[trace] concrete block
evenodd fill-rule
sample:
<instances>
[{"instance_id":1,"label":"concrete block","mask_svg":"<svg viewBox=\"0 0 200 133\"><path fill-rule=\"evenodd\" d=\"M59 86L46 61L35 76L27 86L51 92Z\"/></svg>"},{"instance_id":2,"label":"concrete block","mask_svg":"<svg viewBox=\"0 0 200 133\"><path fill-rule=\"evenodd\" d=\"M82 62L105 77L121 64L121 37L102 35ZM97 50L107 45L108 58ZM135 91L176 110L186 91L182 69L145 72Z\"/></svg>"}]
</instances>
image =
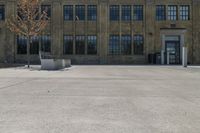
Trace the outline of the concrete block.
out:
<instances>
[{"instance_id":1,"label":"concrete block","mask_svg":"<svg viewBox=\"0 0 200 133\"><path fill-rule=\"evenodd\" d=\"M66 65L65 62L65 60L63 59L41 59L41 69L44 70L55 70L64 69Z\"/></svg>"}]
</instances>

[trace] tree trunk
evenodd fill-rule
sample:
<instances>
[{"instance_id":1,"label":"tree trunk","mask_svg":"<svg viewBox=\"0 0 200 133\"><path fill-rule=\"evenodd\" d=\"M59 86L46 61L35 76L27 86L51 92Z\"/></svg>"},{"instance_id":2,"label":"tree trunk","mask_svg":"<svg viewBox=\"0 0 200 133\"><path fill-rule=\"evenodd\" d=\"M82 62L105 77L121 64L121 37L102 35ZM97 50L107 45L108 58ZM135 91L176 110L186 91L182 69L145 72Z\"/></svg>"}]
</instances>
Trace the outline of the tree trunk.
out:
<instances>
[{"instance_id":1,"label":"tree trunk","mask_svg":"<svg viewBox=\"0 0 200 133\"><path fill-rule=\"evenodd\" d=\"M27 39L27 63L29 69L30 67L30 36L28 36Z\"/></svg>"}]
</instances>

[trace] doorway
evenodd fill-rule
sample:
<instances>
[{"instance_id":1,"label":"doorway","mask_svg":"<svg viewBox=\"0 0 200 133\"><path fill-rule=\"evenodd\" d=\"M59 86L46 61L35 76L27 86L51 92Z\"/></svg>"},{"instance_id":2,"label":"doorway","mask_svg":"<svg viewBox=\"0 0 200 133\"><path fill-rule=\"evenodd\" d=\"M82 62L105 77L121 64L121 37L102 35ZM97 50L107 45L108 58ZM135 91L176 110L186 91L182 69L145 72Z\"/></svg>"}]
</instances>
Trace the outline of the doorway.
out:
<instances>
[{"instance_id":1,"label":"doorway","mask_svg":"<svg viewBox=\"0 0 200 133\"><path fill-rule=\"evenodd\" d=\"M184 29L175 29L163 28L165 29L161 29L160 35L162 44L161 49L161 64L169 64L167 65L174 64L181 64L182 62L182 47L184 46L185 38L185 32L188 30Z\"/></svg>"},{"instance_id":2,"label":"doorway","mask_svg":"<svg viewBox=\"0 0 200 133\"><path fill-rule=\"evenodd\" d=\"M165 44L165 55L166 53L165 58L166 58L165 60L166 64L178 64L182 63L180 61L180 41L166 41Z\"/></svg>"}]
</instances>

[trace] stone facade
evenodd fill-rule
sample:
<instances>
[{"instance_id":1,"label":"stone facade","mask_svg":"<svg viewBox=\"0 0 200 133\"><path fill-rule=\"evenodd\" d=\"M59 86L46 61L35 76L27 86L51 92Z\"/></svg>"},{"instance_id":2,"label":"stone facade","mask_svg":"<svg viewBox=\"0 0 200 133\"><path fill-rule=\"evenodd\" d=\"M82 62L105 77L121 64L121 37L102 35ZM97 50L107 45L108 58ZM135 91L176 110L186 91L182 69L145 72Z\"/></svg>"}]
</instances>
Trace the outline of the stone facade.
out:
<instances>
[{"instance_id":1,"label":"stone facade","mask_svg":"<svg viewBox=\"0 0 200 133\"><path fill-rule=\"evenodd\" d=\"M175 31L172 34L181 29L186 32L181 33L184 37L183 41L183 45L188 47L189 51L189 63L194 64L200 64L200 0L47 0L43 3L46 4L51 5L51 14L52 12L51 20L48 27L46 32L51 35L51 54L59 58L67 58L72 60L72 64L148 64L148 55L154 53L161 52L163 43L162 37L166 30ZM108 51L109 41L109 34L131 34L129 35L142 34L144 37L144 55L134 55L132 50L132 55L109 55ZM97 35L97 55L78 55L74 54L70 55L63 55L63 39L65 34L78 35ZM17 47L16 36L7 29L5 27L5 21L0 21L0 62L25 62L26 58L26 55L21 55L17 54ZM143 21L134 21L124 22L120 20L118 21L109 21L109 5L136 5L143 5L144 9L144 17ZM97 21L63 21L63 5L97 5ZM155 18L156 9L156 5L190 5L190 20L186 21L176 20L178 21L172 21L168 20L162 21L157 21ZM0 5L5 5L5 18L6 18L16 13L16 0L0 0ZM39 63L39 55L31 55L31 59L33 63ZM86 52L87 50L87 46L85 46Z\"/></svg>"}]
</instances>

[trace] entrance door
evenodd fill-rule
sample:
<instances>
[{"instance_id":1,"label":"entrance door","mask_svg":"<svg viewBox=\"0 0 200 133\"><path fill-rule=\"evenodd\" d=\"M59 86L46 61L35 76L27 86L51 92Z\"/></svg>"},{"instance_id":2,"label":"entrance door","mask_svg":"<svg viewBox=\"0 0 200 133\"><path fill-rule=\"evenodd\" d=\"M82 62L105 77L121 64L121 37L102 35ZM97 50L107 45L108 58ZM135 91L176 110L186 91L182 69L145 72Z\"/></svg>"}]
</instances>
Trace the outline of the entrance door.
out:
<instances>
[{"instance_id":1,"label":"entrance door","mask_svg":"<svg viewBox=\"0 0 200 133\"><path fill-rule=\"evenodd\" d=\"M170 64L180 64L180 41L166 41L165 44L166 62L168 62Z\"/></svg>"}]
</instances>

